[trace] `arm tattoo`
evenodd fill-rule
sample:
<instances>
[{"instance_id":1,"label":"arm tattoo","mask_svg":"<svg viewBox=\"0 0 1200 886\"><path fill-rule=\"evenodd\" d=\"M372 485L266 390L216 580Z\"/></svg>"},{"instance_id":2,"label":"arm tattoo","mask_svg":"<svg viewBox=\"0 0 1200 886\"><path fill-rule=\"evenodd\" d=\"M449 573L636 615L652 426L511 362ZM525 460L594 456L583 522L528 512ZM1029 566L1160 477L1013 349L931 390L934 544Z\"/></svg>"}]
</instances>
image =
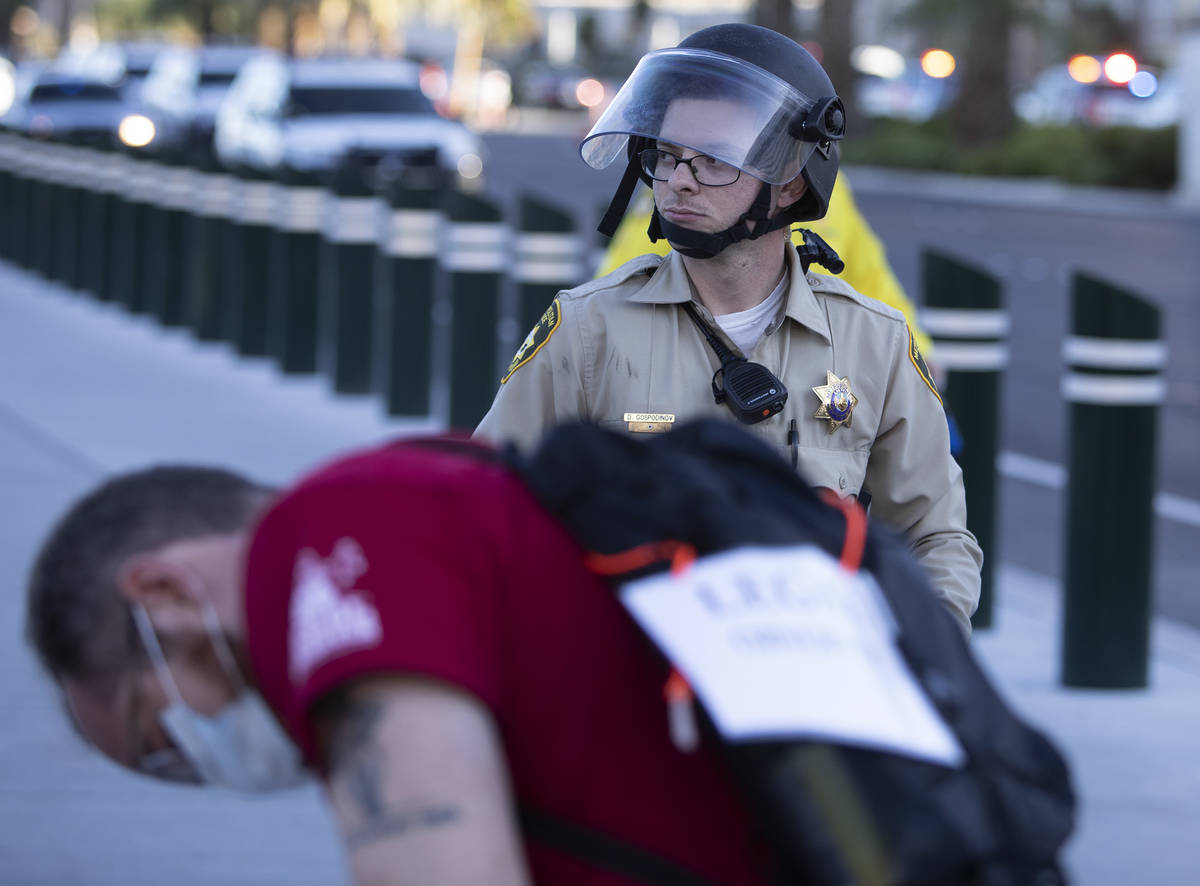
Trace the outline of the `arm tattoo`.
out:
<instances>
[{"instance_id":1,"label":"arm tattoo","mask_svg":"<svg viewBox=\"0 0 1200 886\"><path fill-rule=\"evenodd\" d=\"M431 805L404 810L385 811L383 815L346 834L346 843L349 849L353 850L375 841L402 835L414 829L423 828L433 829L450 825L458 821L460 814L458 808L448 805Z\"/></svg>"},{"instance_id":2,"label":"arm tattoo","mask_svg":"<svg viewBox=\"0 0 1200 886\"><path fill-rule=\"evenodd\" d=\"M402 835L416 829L445 827L458 821L461 810L450 804L426 804L403 809L389 808L382 791L387 753L376 737L375 732L385 713L384 705L374 700L347 700L338 712L341 721L333 733L329 754L329 767L333 780L341 784L362 813L362 823L346 832L347 847L352 850L375 841Z\"/></svg>"}]
</instances>

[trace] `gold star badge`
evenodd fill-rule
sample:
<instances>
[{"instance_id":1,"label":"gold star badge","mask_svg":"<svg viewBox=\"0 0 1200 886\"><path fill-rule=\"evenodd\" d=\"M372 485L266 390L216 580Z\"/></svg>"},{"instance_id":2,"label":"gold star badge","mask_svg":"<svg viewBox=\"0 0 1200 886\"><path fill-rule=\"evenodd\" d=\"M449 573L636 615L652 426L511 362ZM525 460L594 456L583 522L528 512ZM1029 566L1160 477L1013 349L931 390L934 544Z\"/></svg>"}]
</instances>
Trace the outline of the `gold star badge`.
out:
<instances>
[{"instance_id":1,"label":"gold star badge","mask_svg":"<svg viewBox=\"0 0 1200 886\"><path fill-rule=\"evenodd\" d=\"M833 433L840 425L851 426L852 414L858 400L852 392L849 377L838 379L832 372L827 370L826 384L813 387L812 390L820 401L821 405L814 414L815 418L829 420L828 432Z\"/></svg>"}]
</instances>

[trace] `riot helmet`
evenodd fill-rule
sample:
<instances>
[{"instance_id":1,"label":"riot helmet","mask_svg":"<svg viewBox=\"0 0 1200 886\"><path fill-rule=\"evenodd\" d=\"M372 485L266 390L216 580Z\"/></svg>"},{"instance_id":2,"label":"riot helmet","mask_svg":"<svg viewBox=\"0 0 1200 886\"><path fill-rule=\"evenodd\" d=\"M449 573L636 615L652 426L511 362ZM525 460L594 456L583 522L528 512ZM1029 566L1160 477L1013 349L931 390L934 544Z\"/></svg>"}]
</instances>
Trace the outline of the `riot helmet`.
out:
<instances>
[{"instance_id":1,"label":"riot helmet","mask_svg":"<svg viewBox=\"0 0 1200 886\"><path fill-rule=\"evenodd\" d=\"M581 156L592 168L605 168L625 154L627 171L598 230L611 236L620 222L638 179L652 183L638 157L662 140L713 158L763 182L749 210L732 227L713 235L670 224L655 211L648 233L655 240L665 234L679 252L699 258L711 257L730 245L800 221L819 219L826 213L838 166L837 142L844 135L845 112L824 69L802 46L772 30L748 24L725 24L704 29L683 40L677 47L646 54L580 145ZM804 196L768 222L770 187L791 181L802 174L808 186ZM677 110L684 99L707 101L706 109L719 109L722 117L680 129Z\"/></svg>"}]
</instances>

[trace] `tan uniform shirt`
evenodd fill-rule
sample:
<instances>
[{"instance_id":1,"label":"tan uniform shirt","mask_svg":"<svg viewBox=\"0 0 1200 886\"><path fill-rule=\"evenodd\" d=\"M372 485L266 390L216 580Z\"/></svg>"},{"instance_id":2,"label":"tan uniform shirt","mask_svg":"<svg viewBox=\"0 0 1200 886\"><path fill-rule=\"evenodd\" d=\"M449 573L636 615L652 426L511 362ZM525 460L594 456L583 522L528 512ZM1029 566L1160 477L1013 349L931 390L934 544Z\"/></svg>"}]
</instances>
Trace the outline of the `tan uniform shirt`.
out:
<instances>
[{"instance_id":1,"label":"tan uniform shirt","mask_svg":"<svg viewBox=\"0 0 1200 886\"><path fill-rule=\"evenodd\" d=\"M770 368L786 385L790 396L782 413L745 428L791 460L795 451L798 470L811 483L848 495L870 491L872 516L904 532L940 596L966 632L979 599L982 552L968 529L961 471L949 453L948 422L902 315L832 277L803 272L794 249L787 249L789 284L783 313L770 324L749 358ZM679 255L643 256L592 282L561 293L519 350L477 435L531 447L552 424L583 417L609 428L635 431L660 429L665 422L705 416L737 420L725 405L715 404L710 381L721 362L681 305L690 301L731 350L738 352L697 300ZM823 403L812 387L826 385L828 372L848 380L857 402L849 422L831 431L829 420L814 416ZM794 448L788 433L793 419L799 438Z\"/></svg>"}]
</instances>

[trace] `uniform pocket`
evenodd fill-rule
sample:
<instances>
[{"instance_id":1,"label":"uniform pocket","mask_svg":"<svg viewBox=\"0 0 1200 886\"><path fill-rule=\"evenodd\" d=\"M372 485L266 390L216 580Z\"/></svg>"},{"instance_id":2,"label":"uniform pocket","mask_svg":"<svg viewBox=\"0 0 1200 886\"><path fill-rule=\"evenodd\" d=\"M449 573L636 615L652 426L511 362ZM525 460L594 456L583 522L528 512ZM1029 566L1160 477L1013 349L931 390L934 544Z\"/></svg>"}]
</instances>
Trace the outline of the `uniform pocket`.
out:
<instances>
[{"instance_id":1,"label":"uniform pocket","mask_svg":"<svg viewBox=\"0 0 1200 886\"><path fill-rule=\"evenodd\" d=\"M869 456L868 451L835 449L800 445L797 450L797 469L810 485L829 488L842 495L861 495ZM786 447L785 458L791 459L790 447Z\"/></svg>"}]
</instances>

